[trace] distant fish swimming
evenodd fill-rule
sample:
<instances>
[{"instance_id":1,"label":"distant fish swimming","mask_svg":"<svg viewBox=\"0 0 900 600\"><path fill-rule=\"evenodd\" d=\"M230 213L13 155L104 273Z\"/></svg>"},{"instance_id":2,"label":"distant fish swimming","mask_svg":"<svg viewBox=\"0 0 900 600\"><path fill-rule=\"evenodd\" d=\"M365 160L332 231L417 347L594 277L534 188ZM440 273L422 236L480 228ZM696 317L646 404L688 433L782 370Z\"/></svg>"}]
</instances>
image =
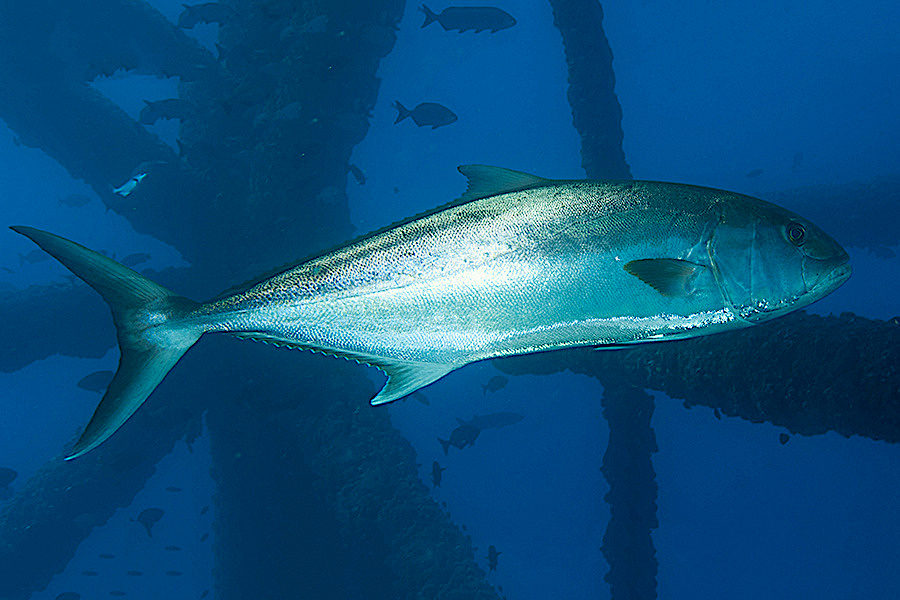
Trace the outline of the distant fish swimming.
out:
<instances>
[{"instance_id":1,"label":"distant fish swimming","mask_svg":"<svg viewBox=\"0 0 900 600\"><path fill-rule=\"evenodd\" d=\"M524 415L511 412L498 412L485 415L474 415L470 420L464 421L460 420L461 423L466 423L478 428L479 430L492 429L500 429L518 423L524 419Z\"/></svg>"},{"instance_id":2,"label":"distant fish swimming","mask_svg":"<svg viewBox=\"0 0 900 600\"><path fill-rule=\"evenodd\" d=\"M113 192L123 197L126 197L130 195L147 175L147 173L141 173L131 178L119 187L113 189Z\"/></svg>"},{"instance_id":3,"label":"distant fish swimming","mask_svg":"<svg viewBox=\"0 0 900 600\"><path fill-rule=\"evenodd\" d=\"M105 391L108 387L114 376L114 372L107 370L99 370L88 375L82 378L76 385L80 388L88 391L100 393Z\"/></svg>"},{"instance_id":4,"label":"distant fish swimming","mask_svg":"<svg viewBox=\"0 0 900 600\"><path fill-rule=\"evenodd\" d=\"M183 5L184 9L179 16L178 23L178 27L186 29L191 29L199 23L209 24L214 23L222 25L227 23L236 17L237 13L233 8L224 4L213 2L193 5Z\"/></svg>"},{"instance_id":5,"label":"distant fish swimming","mask_svg":"<svg viewBox=\"0 0 900 600\"><path fill-rule=\"evenodd\" d=\"M397 100L393 105L398 111L398 115L395 121L395 124L399 123L410 116L418 127L430 126L433 129L450 124L458 120L458 116L449 109L441 104L428 102L417 105L414 109L410 110L406 108Z\"/></svg>"},{"instance_id":6,"label":"distant fish swimming","mask_svg":"<svg viewBox=\"0 0 900 600\"><path fill-rule=\"evenodd\" d=\"M481 429L464 421L457 419L460 425L455 428L447 439L437 438L443 449L445 455L449 455L449 448L452 446L461 450L468 446L472 446L480 434Z\"/></svg>"},{"instance_id":7,"label":"distant fish swimming","mask_svg":"<svg viewBox=\"0 0 900 600\"><path fill-rule=\"evenodd\" d=\"M60 204L73 208L78 208L86 205L91 202L91 198L83 194L70 194L58 200Z\"/></svg>"},{"instance_id":8,"label":"distant fish swimming","mask_svg":"<svg viewBox=\"0 0 900 600\"><path fill-rule=\"evenodd\" d=\"M47 260L47 254L33 250L25 254L19 253L19 266L21 267L27 264L34 264L42 262Z\"/></svg>"},{"instance_id":9,"label":"distant fish swimming","mask_svg":"<svg viewBox=\"0 0 900 600\"><path fill-rule=\"evenodd\" d=\"M508 382L508 378L501 375L497 375L492 377L486 384L482 384L483 392L483 396L489 391L493 393L502 389L506 386Z\"/></svg>"},{"instance_id":10,"label":"distant fish swimming","mask_svg":"<svg viewBox=\"0 0 900 600\"><path fill-rule=\"evenodd\" d=\"M182 121L186 120L196 113L196 107L189 101L177 98L170 98L156 101L152 101L144 100L145 106L141 111L139 117L139 123L146 125L152 125L159 119L167 120L176 119Z\"/></svg>"},{"instance_id":11,"label":"distant fish swimming","mask_svg":"<svg viewBox=\"0 0 900 600\"><path fill-rule=\"evenodd\" d=\"M514 17L508 13L496 7L447 7L440 14L436 14L425 5L422 5L419 10L425 14L425 19L421 27L423 28L437 21L445 31L457 30L461 33L470 30L476 33L487 30L492 33L512 27L517 23Z\"/></svg>"},{"instance_id":12,"label":"distant fish swimming","mask_svg":"<svg viewBox=\"0 0 900 600\"><path fill-rule=\"evenodd\" d=\"M121 260L121 264L128 267L134 267L150 260L151 255L147 253L133 253L126 256Z\"/></svg>"},{"instance_id":13,"label":"distant fish swimming","mask_svg":"<svg viewBox=\"0 0 900 600\"><path fill-rule=\"evenodd\" d=\"M525 416L516 413L508 412L499 412L485 415L475 415L469 420L457 419L459 426L454 429L447 440L438 438L446 456L451 446L461 449L473 445L483 429L499 429L520 422Z\"/></svg>"},{"instance_id":14,"label":"distant fish swimming","mask_svg":"<svg viewBox=\"0 0 900 600\"><path fill-rule=\"evenodd\" d=\"M162 509L156 508L149 508L142 511L135 520L143 525L146 529L149 537L152 537L152 529L155 524L161 520L165 513Z\"/></svg>"},{"instance_id":15,"label":"distant fish swimming","mask_svg":"<svg viewBox=\"0 0 900 600\"><path fill-rule=\"evenodd\" d=\"M750 326L785 314L816 301L842 285L850 275L849 257L840 245L806 219L770 203L736 193L678 184L638 181L555 181L496 167L470 165L459 168L469 179L468 192L449 206L369 236L288 269L245 290L208 303L191 302L105 256L56 235L29 227L15 227L98 291L110 305L122 354L117 373L69 458L80 456L108 438L134 413L186 351L205 333L222 332L244 338L356 360L383 370L389 379L371 402L376 405L397 400L470 363L491 358L581 346L612 347L645 342L683 339Z\"/></svg>"},{"instance_id":16,"label":"distant fish swimming","mask_svg":"<svg viewBox=\"0 0 900 600\"><path fill-rule=\"evenodd\" d=\"M487 559L488 561L489 571L496 571L498 564L498 557L503 553L497 551L494 545L490 545L488 551Z\"/></svg>"},{"instance_id":17,"label":"distant fish swimming","mask_svg":"<svg viewBox=\"0 0 900 600\"><path fill-rule=\"evenodd\" d=\"M437 461L433 461L432 470L431 475L433 484L433 488L440 487L442 479L442 474L446 467L441 467Z\"/></svg>"},{"instance_id":18,"label":"distant fish swimming","mask_svg":"<svg viewBox=\"0 0 900 600\"><path fill-rule=\"evenodd\" d=\"M12 490L10 486L14 480L18 477L18 473L14 470L7 467L0 467L0 500L6 500L12 496Z\"/></svg>"}]
</instances>

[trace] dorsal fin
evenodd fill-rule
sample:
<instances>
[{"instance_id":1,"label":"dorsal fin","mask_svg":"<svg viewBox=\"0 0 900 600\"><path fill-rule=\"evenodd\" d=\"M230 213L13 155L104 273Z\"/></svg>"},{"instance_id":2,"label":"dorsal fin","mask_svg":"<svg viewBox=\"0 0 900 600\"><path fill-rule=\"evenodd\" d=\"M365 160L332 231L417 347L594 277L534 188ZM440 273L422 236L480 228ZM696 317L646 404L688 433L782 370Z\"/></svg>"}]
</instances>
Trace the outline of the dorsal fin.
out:
<instances>
[{"instance_id":1,"label":"dorsal fin","mask_svg":"<svg viewBox=\"0 0 900 600\"><path fill-rule=\"evenodd\" d=\"M460 197L458 201L469 201L496 195L549 185L556 182L551 180L525 173L504 168L484 165L462 165L457 168L468 180L468 187L466 192Z\"/></svg>"}]
</instances>

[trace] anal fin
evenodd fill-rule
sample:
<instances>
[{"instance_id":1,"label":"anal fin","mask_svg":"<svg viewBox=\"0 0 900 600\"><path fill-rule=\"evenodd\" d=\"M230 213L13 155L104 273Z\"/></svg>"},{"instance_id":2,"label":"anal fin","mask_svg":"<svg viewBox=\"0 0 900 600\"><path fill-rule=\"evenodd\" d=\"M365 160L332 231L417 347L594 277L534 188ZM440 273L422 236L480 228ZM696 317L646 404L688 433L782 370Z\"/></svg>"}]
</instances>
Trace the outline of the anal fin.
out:
<instances>
[{"instance_id":1,"label":"anal fin","mask_svg":"<svg viewBox=\"0 0 900 600\"><path fill-rule=\"evenodd\" d=\"M277 346L306 350L346 359L378 368L387 375L388 379L381 391L371 401L372 406L388 403L413 393L417 390L428 385L461 366L460 364L443 364L404 360L333 348L329 348L308 343L297 342L260 332L229 332L236 337L273 344Z\"/></svg>"},{"instance_id":2,"label":"anal fin","mask_svg":"<svg viewBox=\"0 0 900 600\"><path fill-rule=\"evenodd\" d=\"M373 406L394 401L412 393L419 389L432 383L459 367L461 365L429 363L380 358L368 362L387 373L388 379L381 391L370 401Z\"/></svg>"}]
</instances>

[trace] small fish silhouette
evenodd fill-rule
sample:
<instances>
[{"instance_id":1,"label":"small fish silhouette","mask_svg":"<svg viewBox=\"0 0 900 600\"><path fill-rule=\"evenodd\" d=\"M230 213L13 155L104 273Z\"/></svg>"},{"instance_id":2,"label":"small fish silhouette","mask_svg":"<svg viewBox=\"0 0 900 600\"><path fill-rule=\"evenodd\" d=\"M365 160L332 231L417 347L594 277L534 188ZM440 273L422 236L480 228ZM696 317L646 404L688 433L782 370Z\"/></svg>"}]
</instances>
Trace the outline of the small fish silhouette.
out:
<instances>
[{"instance_id":1,"label":"small fish silhouette","mask_svg":"<svg viewBox=\"0 0 900 600\"><path fill-rule=\"evenodd\" d=\"M149 537L152 537L152 528L163 516L165 514L163 510L158 508L148 508L141 512L136 520L142 524L146 528Z\"/></svg>"},{"instance_id":2,"label":"small fish silhouette","mask_svg":"<svg viewBox=\"0 0 900 600\"><path fill-rule=\"evenodd\" d=\"M442 478L442 472L447 469L441 466L437 461L433 461L432 474L433 488L440 487L441 482Z\"/></svg>"},{"instance_id":3,"label":"small fish silhouette","mask_svg":"<svg viewBox=\"0 0 900 600\"><path fill-rule=\"evenodd\" d=\"M60 204L73 208L78 208L86 205L91 202L91 198L83 194L70 194L58 200Z\"/></svg>"},{"instance_id":4,"label":"small fish silhouette","mask_svg":"<svg viewBox=\"0 0 900 600\"><path fill-rule=\"evenodd\" d=\"M458 116L445 106L435 103L428 102L419 104L412 110L406 108L399 101L395 101L394 106L398 111L398 115L395 124L399 123L407 118L411 118L420 127L430 126L433 129L450 124L458 120Z\"/></svg>"},{"instance_id":5,"label":"small fish silhouette","mask_svg":"<svg viewBox=\"0 0 900 600\"><path fill-rule=\"evenodd\" d=\"M488 550L488 554L487 558L490 571L495 571L497 567L498 558L501 553L496 550L495 546L490 545Z\"/></svg>"},{"instance_id":6,"label":"small fish silhouette","mask_svg":"<svg viewBox=\"0 0 900 600\"><path fill-rule=\"evenodd\" d=\"M81 389L88 391L100 393L104 392L107 388L112 380L114 375L113 371L105 370L101 370L92 373L82 378L76 385Z\"/></svg>"},{"instance_id":7,"label":"small fish silhouette","mask_svg":"<svg viewBox=\"0 0 900 600\"><path fill-rule=\"evenodd\" d=\"M512 27L517 23L515 18L507 12L495 7L447 7L440 14L436 14L423 4L419 10L425 14L425 20L420 28L424 28L434 22L438 22L445 31L457 30L461 33L472 29L476 33L487 30L492 33Z\"/></svg>"}]
</instances>

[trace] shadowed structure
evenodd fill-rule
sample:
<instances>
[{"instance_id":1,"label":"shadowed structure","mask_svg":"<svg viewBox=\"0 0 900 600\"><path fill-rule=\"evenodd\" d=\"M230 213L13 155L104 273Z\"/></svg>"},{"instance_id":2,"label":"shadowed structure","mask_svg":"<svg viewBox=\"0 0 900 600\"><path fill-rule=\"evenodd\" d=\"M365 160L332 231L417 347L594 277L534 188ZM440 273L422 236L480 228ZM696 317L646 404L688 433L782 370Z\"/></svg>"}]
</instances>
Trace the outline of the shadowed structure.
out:
<instances>
[{"instance_id":1,"label":"shadowed structure","mask_svg":"<svg viewBox=\"0 0 900 600\"><path fill-rule=\"evenodd\" d=\"M214 58L145 3L130 0L26 3L2 0L0 116L25 145L40 147L77 178L87 181L106 203L139 230L173 245L192 263L191 269L170 269L152 278L198 301L264 270L346 240L353 233L344 191L350 151L366 134L379 85L375 70L393 46L404 2L228 2L240 17L221 27L219 56ZM475 560L470 542L430 498L418 476L412 447L390 426L385 412L360 408L373 391L360 366L213 337L192 350L121 433L77 461L47 463L0 512L0 598L25 598L63 569L91 530L130 502L177 440L199 436L200 414L207 409L215 485L216 597L497 598ZM821 318L801 313L742 332L613 352L575 350L496 361L511 373L547 373L567 369L596 377L606 386L603 402L612 433L602 466L610 484L611 520L603 543L613 597L655 598L656 555L652 545L656 492L651 456L657 449L649 423L654 403L641 388L650 388L756 422L768 421L805 435L829 431L893 441L899 440L900 327L847 315ZM595 0L552 0L555 22L563 36L574 125L582 137L583 166L590 177L631 178L621 150L621 110L615 97L611 52L602 31L602 10ZM101 357L115 341L104 303L82 284L40 286L0 296L3 313L0 370L12 371L52 354ZM89 86L94 77L121 68L139 74L180 77L179 95L201 109L182 125L176 152ZM149 174L138 190L125 199L111 192L143 164Z\"/></svg>"}]
</instances>

